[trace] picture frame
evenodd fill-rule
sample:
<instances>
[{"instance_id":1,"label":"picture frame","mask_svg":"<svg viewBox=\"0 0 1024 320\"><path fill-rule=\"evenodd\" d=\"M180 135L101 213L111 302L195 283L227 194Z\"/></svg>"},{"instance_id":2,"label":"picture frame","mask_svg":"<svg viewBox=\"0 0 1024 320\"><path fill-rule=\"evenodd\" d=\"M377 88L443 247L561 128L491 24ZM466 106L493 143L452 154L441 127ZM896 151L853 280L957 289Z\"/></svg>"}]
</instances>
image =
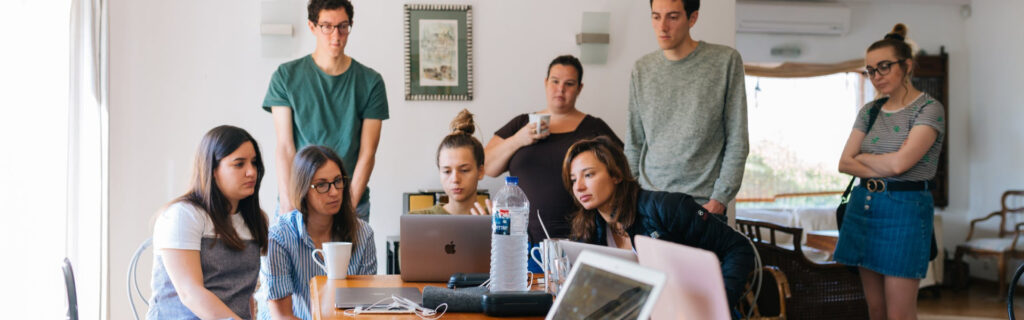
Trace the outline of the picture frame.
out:
<instances>
[{"instance_id":1,"label":"picture frame","mask_svg":"<svg viewBox=\"0 0 1024 320\"><path fill-rule=\"evenodd\" d=\"M427 4L404 4L405 56L405 100L431 100L470 101L473 97L472 11L471 5Z\"/></svg>"}]
</instances>

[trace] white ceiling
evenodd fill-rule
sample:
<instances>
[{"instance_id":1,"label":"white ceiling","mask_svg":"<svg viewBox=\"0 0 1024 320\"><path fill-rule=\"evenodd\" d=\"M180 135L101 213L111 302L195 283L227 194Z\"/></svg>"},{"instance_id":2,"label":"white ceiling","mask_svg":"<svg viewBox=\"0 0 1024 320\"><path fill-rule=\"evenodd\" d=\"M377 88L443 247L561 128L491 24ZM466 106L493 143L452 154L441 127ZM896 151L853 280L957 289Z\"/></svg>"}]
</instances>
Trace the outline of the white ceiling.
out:
<instances>
[{"instance_id":1,"label":"white ceiling","mask_svg":"<svg viewBox=\"0 0 1024 320\"><path fill-rule=\"evenodd\" d=\"M852 3L908 3L931 4L970 4L972 0L767 0L770 1L801 2L829 2ZM744 0L748 2L752 0Z\"/></svg>"}]
</instances>

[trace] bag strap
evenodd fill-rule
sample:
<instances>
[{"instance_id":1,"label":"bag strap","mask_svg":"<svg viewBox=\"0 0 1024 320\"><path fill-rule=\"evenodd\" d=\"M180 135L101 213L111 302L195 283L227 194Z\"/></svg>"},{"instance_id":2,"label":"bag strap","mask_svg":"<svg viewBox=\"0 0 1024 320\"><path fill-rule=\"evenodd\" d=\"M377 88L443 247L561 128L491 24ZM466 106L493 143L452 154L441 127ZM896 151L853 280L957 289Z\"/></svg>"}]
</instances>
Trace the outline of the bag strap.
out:
<instances>
[{"instance_id":1,"label":"bag strap","mask_svg":"<svg viewBox=\"0 0 1024 320\"><path fill-rule=\"evenodd\" d=\"M888 101L889 97L885 97L875 101L875 102L869 110L869 118L865 132L866 135L870 131L878 116L880 112L881 107ZM847 203L855 181L858 177L853 177L850 181L842 196L841 200L841 204Z\"/></svg>"}]
</instances>

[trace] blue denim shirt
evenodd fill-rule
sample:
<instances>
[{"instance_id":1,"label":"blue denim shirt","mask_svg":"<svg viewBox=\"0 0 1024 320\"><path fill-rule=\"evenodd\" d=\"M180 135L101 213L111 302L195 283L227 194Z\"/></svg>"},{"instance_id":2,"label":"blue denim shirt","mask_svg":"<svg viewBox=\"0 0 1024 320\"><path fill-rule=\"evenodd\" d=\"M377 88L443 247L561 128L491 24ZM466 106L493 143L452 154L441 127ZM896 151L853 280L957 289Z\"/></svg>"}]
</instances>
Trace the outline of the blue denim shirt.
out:
<instances>
[{"instance_id":1,"label":"blue denim shirt","mask_svg":"<svg viewBox=\"0 0 1024 320\"><path fill-rule=\"evenodd\" d=\"M309 297L309 282L314 276L327 274L312 260L311 253L315 249L315 244L307 232L302 214L296 210L282 215L269 230L268 251L266 256L262 258L260 272L260 287L256 294L258 308L257 319L270 319L268 300L276 300L291 296L293 314L302 319L311 319ZM367 222L357 219L359 226L347 274L356 275L376 274L377 269L375 245L373 231Z\"/></svg>"}]
</instances>

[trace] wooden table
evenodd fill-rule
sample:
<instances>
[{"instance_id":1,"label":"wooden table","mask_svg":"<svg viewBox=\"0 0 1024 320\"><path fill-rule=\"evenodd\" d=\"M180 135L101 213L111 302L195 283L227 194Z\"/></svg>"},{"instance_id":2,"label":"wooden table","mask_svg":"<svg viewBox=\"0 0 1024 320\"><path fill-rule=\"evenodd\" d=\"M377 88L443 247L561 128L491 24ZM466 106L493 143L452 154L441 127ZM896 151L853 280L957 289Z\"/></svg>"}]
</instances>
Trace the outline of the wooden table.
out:
<instances>
[{"instance_id":1,"label":"wooden table","mask_svg":"<svg viewBox=\"0 0 1024 320\"><path fill-rule=\"evenodd\" d=\"M808 231L806 234L807 239L806 246L826 251L830 254L834 253L839 235L839 230L816 230L814 231Z\"/></svg>"},{"instance_id":2,"label":"wooden table","mask_svg":"<svg viewBox=\"0 0 1024 320\"><path fill-rule=\"evenodd\" d=\"M336 319L352 319L343 314L343 310L334 308L335 289L342 287L415 287L421 290L428 285L446 287L446 283L414 282L403 282L399 275L351 275L343 280L329 280L324 276L317 276L310 280L310 302L313 319L319 320ZM489 317L481 313L455 313L449 312L444 314L443 319L482 319L531 320L544 319L544 317L523 317L517 318L507 317L499 318ZM375 314L373 315L359 315L358 318L375 319L420 319L415 314Z\"/></svg>"}]
</instances>

